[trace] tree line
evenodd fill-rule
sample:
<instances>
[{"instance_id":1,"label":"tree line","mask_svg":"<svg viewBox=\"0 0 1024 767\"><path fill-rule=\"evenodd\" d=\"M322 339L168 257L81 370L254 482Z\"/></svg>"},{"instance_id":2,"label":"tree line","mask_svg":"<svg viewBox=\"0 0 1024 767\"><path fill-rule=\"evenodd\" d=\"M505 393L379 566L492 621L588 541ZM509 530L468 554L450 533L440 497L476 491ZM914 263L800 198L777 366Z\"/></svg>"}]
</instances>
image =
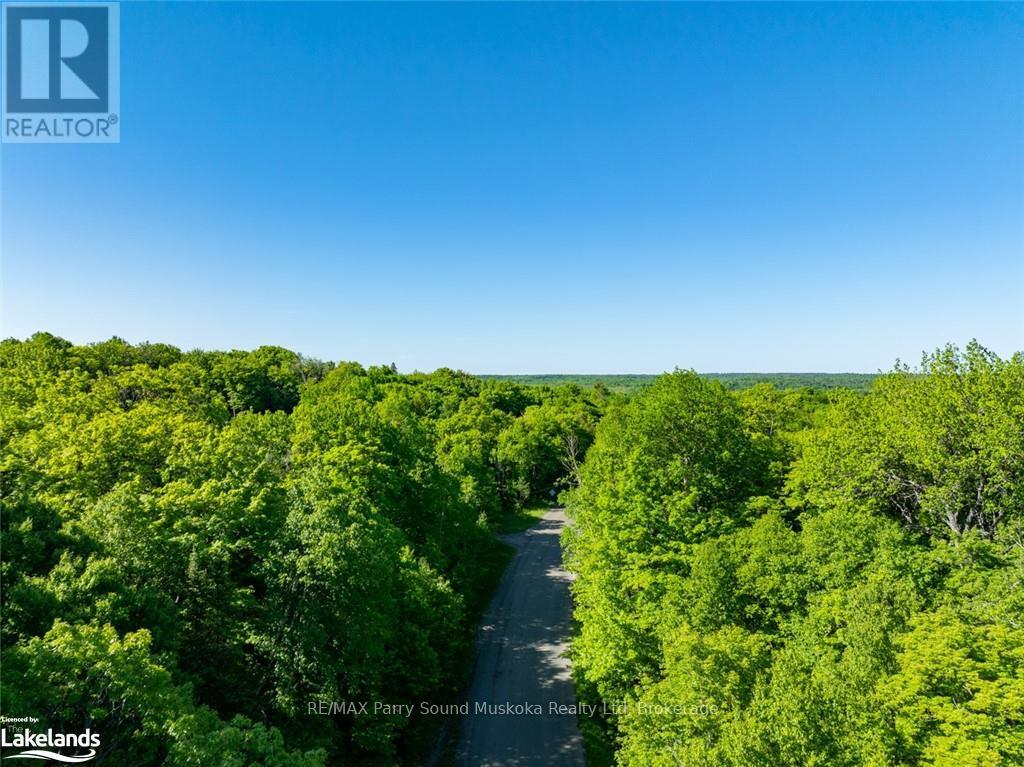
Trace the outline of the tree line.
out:
<instances>
[{"instance_id":1,"label":"tree line","mask_svg":"<svg viewBox=\"0 0 1024 767\"><path fill-rule=\"evenodd\" d=\"M43 333L0 344L2 403L2 709L7 715L34 716L56 732L100 732L99 763L107 765L293 765L418 763L429 731L420 721L388 711L327 710L328 715L309 715L311 703L378 700L393 703L448 699L460 690L476 620L502 558L492 528L504 517L560 488L570 466L588 449L607 398L575 387L537 388L475 378L452 370L402 376L394 368L322 363L274 346L247 352L182 351L164 344L131 345L119 339L82 347Z\"/></svg>"},{"instance_id":2,"label":"tree line","mask_svg":"<svg viewBox=\"0 0 1024 767\"><path fill-rule=\"evenodd\" d=\"M877 376L869 373L700 373L700 377L721 382L729 390L740 390L750 388L759 384L768 384L781 389L808 389L824 390L841 388L864 392L868 390ZM621 374L599 375L575 374L540 374L536 375L486 375L481 378L541 386L559 386L565 384L573 384L587 388L596 387L622 394L634 394L652 384L658 376L651 374Z\"/></svg>"},{"instance_id":3,"label":"tree line","mask_svg":"<svg viewBox=\"0 0 1024 767\"><path fill-rule=\"evenodd\" d=\"M901 365L877 379L867 393L784 391L763 384L733 394L719 383L682 370L660 377L639 395L612 406L602 420L568 503L572 524L566 544L576 600L575 670L581 695L615 712L587 736L591 760L631 767L884 767L1007 767L1024 763L1024 354L1005 361L974 342L964 350L948 347L925 356L917 369Z\"/></svg>"}]
</instances>

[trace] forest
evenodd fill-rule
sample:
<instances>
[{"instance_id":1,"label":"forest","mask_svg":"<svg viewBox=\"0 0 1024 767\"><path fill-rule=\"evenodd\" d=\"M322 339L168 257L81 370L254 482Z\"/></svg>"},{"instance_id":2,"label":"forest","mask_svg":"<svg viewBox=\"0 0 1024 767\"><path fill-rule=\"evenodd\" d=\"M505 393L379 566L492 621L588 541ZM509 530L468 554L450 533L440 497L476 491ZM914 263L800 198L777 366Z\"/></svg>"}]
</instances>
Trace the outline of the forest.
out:
<instances>
[{"instance_id":1,"label":"forest","mask_svg":"<svg viewBox=\"0 0 1024 767\"><path fill-rule=\"evenodd\" d=\"M580 630L573 646L580 695L614 712L588 735L591 762L634 767L885 767L1007 767L1024 764L1024 354L1005 361L973 342L964 352L950 347L926 356L918 369L901 366L878 378L866 395L841 390L823 398L805 390L782 391L762 384L733 395L717 383L683 371L661 377L642 394L605 414L568 503L574 525L567 543Z\"/></svg>"},{"instance_id":2,"label":"forest","mask_svg":"<svg viewBox=\"0 0 1024 767\"><path fill-rule=\"evenodd\" d=\"M310 703L377 700L397 704L448 700L459 693L477 617L504 559L492 528L524 505L560 489L567 459L584 454L605 403L576 387L540 388L485 381L449 370L401 376L388 367L325 364L273 346L249 352L187 352L162 344L130 345L118 339L82 347L43 333L2 343L2 711L40 718L56 731L78 732L84 724L103 734L98 762L107 765L231 765L418 764L431 724L388 711L310 716Z\"/></svg>"},{"instance_id":3,"label":"forest","mask_svg":"<svg viewBox=\"0 0 1024 767\"><path fill-rule=\"evenodd\" d=\"M279 347L222 353L110 340L81 347L42 332L2 342L2 709L77 732L84 722L103 733L99 762L107 766L419 765L437 723L388 709L309 715L310 703L356 700L452 702L461 694L477 621L505 561L495 532L523 510L559 497L570 514L564 553L575 578L574 672L579 698L606 713L581 723L591 765L747 767L1002 767L1024 763L1024 354L1002 359L975 343L929 353L916 368L900 365L862 388L785 387L762 381L743 388L679 369L624 395L603 384L532 385L443 369L427 374L311 359Z\"/></svg>"}]
</instances>

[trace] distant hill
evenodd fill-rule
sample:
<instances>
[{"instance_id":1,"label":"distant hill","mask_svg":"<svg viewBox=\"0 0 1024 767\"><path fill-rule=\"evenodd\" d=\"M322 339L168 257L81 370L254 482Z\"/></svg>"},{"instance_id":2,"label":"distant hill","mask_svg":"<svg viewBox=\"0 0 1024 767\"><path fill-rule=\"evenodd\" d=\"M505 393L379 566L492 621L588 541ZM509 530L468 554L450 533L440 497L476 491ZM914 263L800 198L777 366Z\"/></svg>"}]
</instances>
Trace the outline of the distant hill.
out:
<instances>
[{"instance_id":1,"label":"distant hill","mask_svg":"<svg viewBox=\"0 0 1024 767\"><path fill-rule=\"evenodd\" d=\"M769 383L779 388L798 388L807 387L817 389L847 388L857 391L868 391L877 374L851 373L708 373L701 376L722 382L728 388L734 390L744 389L762 383ZM657 377L652 374L567 374L511 375L482 375L481 378L510 381L528 385L541 385L554 386L570 383L589 388L599 381L613 391L624 393L636 391L651 383Z\"/></svg>"}]
</instances>

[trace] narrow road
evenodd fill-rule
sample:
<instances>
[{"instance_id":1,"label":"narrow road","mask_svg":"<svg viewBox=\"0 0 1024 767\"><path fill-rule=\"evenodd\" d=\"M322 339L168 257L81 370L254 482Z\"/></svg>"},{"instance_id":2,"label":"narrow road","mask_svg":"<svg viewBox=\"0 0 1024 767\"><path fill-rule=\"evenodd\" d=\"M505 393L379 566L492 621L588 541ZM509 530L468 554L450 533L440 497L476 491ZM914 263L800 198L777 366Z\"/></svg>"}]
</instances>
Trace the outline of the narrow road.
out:
<instances>
[{"instance_id":1,"label":"narrow road","mask_svg":"<svg viewBox=\"0 0 1024 767\"><path fill-rule=\"evenodd\" d=\"M477 636L477 658L468 698L469 714L464 718L457 754L459 767L521 767L548 766L585 767L584 751L575 713L560 713L551 710L552 705L573 707L577 704L567 654L571 629L570 575L562 568L560 535L566 521L563 509L552 509L531 529L502 538L517 550L496 591ZM529 710L504 713L496 709L480 711L479 706L530 706Z\"/></svg>"}]
</instances>

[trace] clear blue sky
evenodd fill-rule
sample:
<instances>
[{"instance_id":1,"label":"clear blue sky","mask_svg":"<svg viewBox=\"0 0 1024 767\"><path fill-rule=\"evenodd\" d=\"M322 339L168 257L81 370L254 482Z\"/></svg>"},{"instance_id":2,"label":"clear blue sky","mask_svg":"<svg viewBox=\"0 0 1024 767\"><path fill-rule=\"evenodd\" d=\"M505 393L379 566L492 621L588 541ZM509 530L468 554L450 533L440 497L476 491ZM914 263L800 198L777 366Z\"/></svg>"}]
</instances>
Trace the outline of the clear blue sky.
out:
<instances>
[{"instance_id":1,"label":"clear blue sky","mask_svg":"<svg viewBox=\"0 0 1024 767\"><path fill-rule=\"evenodd\" d=\"M122 4L122 139L119 145L5 145L2 150L3 335L24 337L42 328L81 343L119 336L210 348L248 348L272 342L315 356L428 370L444 365L480 372L656 372L678 366L708 371L872 371L945 343L977 339L1004 356L1024 346L1024 5L852 5L218 4Z\"/></svg>"}]
</instances>

